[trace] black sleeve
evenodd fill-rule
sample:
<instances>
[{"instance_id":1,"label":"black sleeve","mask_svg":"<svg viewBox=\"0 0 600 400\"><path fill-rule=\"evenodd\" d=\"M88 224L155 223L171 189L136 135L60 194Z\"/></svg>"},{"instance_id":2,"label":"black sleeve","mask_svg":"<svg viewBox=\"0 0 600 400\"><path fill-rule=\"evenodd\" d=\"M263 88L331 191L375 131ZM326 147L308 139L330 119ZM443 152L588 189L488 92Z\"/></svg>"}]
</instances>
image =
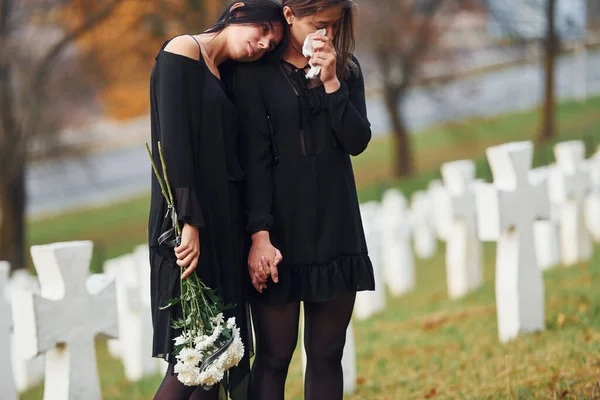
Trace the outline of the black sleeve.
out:
<instances>
[{"instance_id":1,"label":"black sleeve","mask_svg":"<svg viewBox=\"0 0 600 400\"><path fill-rule=\"evenodd\" d=\"M260 87L261 81L260 77L262 72L259 66L239 66L236 72L234 88L235 94L235 101L239 116L239 124L241 137L246 188L245 208L247 217L247 230L250 235L263 230L270 230L273 222L272 211L272 198L273 194L271 136L267 112Z\"/></svg>"},{"instance_id":2,"label":"black sleeve","mask_svg":"<svg viewBox=\"0 0 600 400\"><path fill-rule=\"evenodd\" d=\"M335 134L343 149L348 153L354 156L361 154L366 148L371 138L370 124L367 117L364 81L361 69L357 59L353 57L353 61L357 64L358 70L354 77L342 82L339 90L333 93L327 94L327 105L331 120L332 127Z\"/></svg>"},{"instance_id":3,"label":"black sleeve","mask_svg":"<svg viewBox=\"0 0 600 400\"><path fill-rule=\"evenodd\" d=\"M160 59L160 64L156 76L157 93L156 97L160 130L160 138L170 185L173 193L179 221L198 227L205 225L201 207L194 186L195 165L192 141L193 127L198 125L191 118L198 118L199 113L191 111L202 105L195 104L201 96L196 93L191 97L191 90L201 86L197 84L202 75L201 69L190 60L180 55L164 52ZM162 171L159 157L154 157L158 168Z\"/></svg>"}]
</instances>

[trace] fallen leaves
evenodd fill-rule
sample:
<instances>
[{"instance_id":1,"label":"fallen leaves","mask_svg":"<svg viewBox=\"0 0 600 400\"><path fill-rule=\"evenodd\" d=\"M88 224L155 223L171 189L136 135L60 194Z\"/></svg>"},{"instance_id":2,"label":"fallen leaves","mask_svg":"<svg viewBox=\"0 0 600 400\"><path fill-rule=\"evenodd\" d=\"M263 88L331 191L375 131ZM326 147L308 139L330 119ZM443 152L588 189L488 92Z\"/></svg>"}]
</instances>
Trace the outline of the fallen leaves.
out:
<instances>
[{"instance_id":1,"label":"fallen leaves","mask_svg":"<svg viewBox=\"0 0 600 400\"><path fill-rule=\"evenodd\" d=\"M443 324L448 321L448 317L442 316L432 316L424 321L421 326L422 330L427 331L431 331L436 329Z\"/></svg>"},{"instance_id":2,"label":"fallen leaves","mask_svg":"<svg viewBox=\"0 0 600 400\"><path fill-rule=\"evenodd\" d=\"M432 397L436 396L437 392L436 388L431 388L428 393L425 394L425 398L427 399L434 398Z\"/></svg>"}]
</instances>

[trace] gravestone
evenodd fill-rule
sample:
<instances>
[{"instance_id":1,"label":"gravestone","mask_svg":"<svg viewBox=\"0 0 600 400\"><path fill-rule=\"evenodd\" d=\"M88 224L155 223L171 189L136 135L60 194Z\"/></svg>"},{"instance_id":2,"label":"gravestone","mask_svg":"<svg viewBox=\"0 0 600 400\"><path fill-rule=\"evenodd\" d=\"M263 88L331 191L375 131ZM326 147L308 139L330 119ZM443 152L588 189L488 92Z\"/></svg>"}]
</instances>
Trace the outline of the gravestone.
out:
<instances>
[{"instance_id":1,"label":"gravestone","mask_svg":"<svg viewBox=\"0 0 600 400\"><path fill-rule=\"evenodd\" d=\"M44 400L100 400L101 396L95 350L95 338L98 333L117 338L118 333L118 320L114 279L100 274L88 276L93 244L88 241L32 246L31 253L41 286L41 294L24 291L15 292L13 304L19 307L18 314L13 307L16 338L27 354L32 357L45 353L46 361Z\"/></svg>"},{"instance_id":2,"label":"gravestone","mask_svg":"<svg viewBox=\"0 0 600 400\"><path fill-rule=\"evenodd\" d=\"M542 180L546 182L547 190L549 194L550 208L550 218L547 220L542 220L534 221L534 239L536 255L538 266L541 270L548 270L559 266L561 261L560 256L559 228L560 202L556 195L555 183L558 171L555 165L535 168L530 171L530 178L536 181Z\"/></svg>"},{"instance_id":3,"label":"gravestone","mask_svg":"<svg viewBox=\"0 0 600 400\"><path fill-rule=\"evenodd\" d=\"M344 394L349 395L353 394L356 389L356 380L357 376L356 367L356 352L352 322L349 323L346 334L346 341L343 352L342 362ZM305 380L306 375L307 357L304 345L304 319L302 315L300 323L300 331L301 329L300 339L302 350L303 376Z\"/></svg>"},{"instance_id":4,"label":"gravestone","mask_svg":"<svg viewBox=\"0 0 600 400\"><path fill-rule=\"evenodd\" d=\"M437 248L437 242L435 234L434 220L432 203L428 191L418 191L413 194L411 199L412 223L415 254L422 259L430 259L435 255Z\"/></svg>"},{"instance_id":5,"label":"gravestone","mask_svg":"<svg viewBox=\"0 0 600 400\"><path fill-rule=\"evenodd\" d=\"M152 328L151 313L151 302L150 293L151 289L150 270L150 257L148 245L144 244L145 245L140 245L135 248L133 254L138 265L138 271L141 275L142 278L139 283L140 287L139 289L147 305L148 318L148 322ZM168 368L169 364L162 358L154 359L158 373L164 375ZM144 351L151 352L152 347L149 347ZM151 341L153 336L148 336ZM150 342L150 346L152 346L152 342Z\"/></svg>"},{"instance_id":6,"label":"gravestone","mask_svg":"<svg viewBox=\"0 0 600 400\"><path fill-rule=\"evenodd\" d=\"M13 372L17 389L19 392L23 392L43 382L45 369L45 356L38 356L31 359L24 354L23 349L18 346L13 331L11 349L11 353ZM40 289L37 277L31 274L26 269L18 269L11 274L10 281L10 294L11 300L15 291L20 291L25 290L39 293ZM18 307L17 304L12 307Z\"/></svg>"},{"instance_id":7,"label":"gravestone","mask_svg":"<svg viewBox=\"0 0 600 400\"><path fill-rule=\"evenodd\" d=\"M18 396L13 375L11 359L10 357L11 351L12 315L8 292L10 267L7 262L0 262L0 351L3 356L0 360L0 375L2 379L0 386L0 399L7 400L17 400Z\"/></svg>"},{"instance_id":8,"label":"gravestone","mask_svg":"<svg viewBox=\"0 0 600 400\"><path fill-rule=\"evenodd\" d=\"M126 378L133 383L147 376L151 376L161 372L159 360L151 357L152 351L153 328L151 317L150 292L150 275L148 258L142 261L142 257L136 257L136 253L132 253L104 262L104 272L108 275L116 278L117 303L119 320L119 339L110 339L108 344L111 355L122 360L124 366Z\"/></svg>"},{"instance_id":9,"label":"gravestone","mask_svg":"<svg viewBox=\"0 0 600 400\"><path fill-rule=\"evenodd\" d=\"M543 330L545 326L544 315L544 289L541 271L537 264L533 235L533 223L539 219L550 219L550 208L546 184L538 174L531 179L529 174L533 155L533 143L528 142L515 142L488 148L486 152L493 176L494 184L478 184L476 190L478 231L481 241L497 241L496 268L496 300L499 336L502 343L511 340L523 333Z\"/></svg>"},{"instance_id":10,"label":"gravestone","mask_svg":"<svg viewBox=\"0 0 600 400\"><path fill-rule=\"evenodd\" d=\"M411 291L415 285L415 272L414 257L411 244L412 222L410 211L407 207L407 201L401 192L395 189L389 189L382 195L382 204L380 216L381 232L381 240L383 259L383 277L392 296L396 297Z\"/></svg>"},{"instance_id":11,"label":"gravestone","mask_svg":"<svg viewBox=\"0 0 600 400\"><path fill-rule=\"evenodd\" d=\"M382 274L382 254L380 215L380 205L376 202L368 202L360 205L361 217L370 259L372 263L374 272L376 291L363 291L357 293L356 301L354 311L354 317L359 320L364 320L381 311L385 308L385 285Z\"/></svg>"},{"instance_id":12,"label":"gravestone","mask_svg":"<svg viewBox=\"0 0 600 400\"><path fill-rule=\"evenodd\" d=\"M570 266L590 260L593 252L592 241L584 220L584 202L589 193L590 183L590 175L585 163L585 144L581 141L568 141L554 145L554 151L561 179L557 185L561 202L560 207L560 232L561 254L563 265Z\"/></svg>"},{"instance_id":13,"label":"gravestone","mask_svg":"<svg viewBox=\"0 0 600 400\"><path fill-rule=\"evenodd\" d=\"M431 180L428 186L428 192L431 199L433 210L433 216L435 231L439 240L446 241L452 226L451 207L451 202L449 193L441 180Z\"/></svg>"},{"instance_id":14,"label":"gravestone","mask_svg":"<svg viewBox=\"0 0 600 400\"><path fill-rule=\"evenodd\" d=\"M590 177L590 195L586 198L584 211L586 226L592 237L595 242L600 243L600 153L596 153L589 161Z\"/></svg>"},{"instance_id":15,"label":"gravestone","mask_svg":"<svg viewBox=\"0 0 600 400\"><path fill-rule=\"evenodd\" d=\"M483 283L482 266L482 247L477 235L477 228L475 204L476 204L474 188L475 182L475 163L470 160L460 160L443 164L441 170L444 182L450 196L450 214L452 218L451 230L447 238L446 257L447 282L449 297L454 299L459 298L480 287Z\"/></svg>"}]
</instances>

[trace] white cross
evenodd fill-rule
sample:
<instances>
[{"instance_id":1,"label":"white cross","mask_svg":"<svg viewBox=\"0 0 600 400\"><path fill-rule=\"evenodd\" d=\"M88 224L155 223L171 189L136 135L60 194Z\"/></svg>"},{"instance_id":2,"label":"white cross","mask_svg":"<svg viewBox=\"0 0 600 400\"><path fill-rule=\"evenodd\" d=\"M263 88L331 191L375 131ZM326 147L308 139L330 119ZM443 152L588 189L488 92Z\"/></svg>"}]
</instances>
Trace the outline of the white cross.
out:
<instances>
[{"instance_id":1,"label":"white cross","mask_svg":"<svg viewBox=\"0 0 600 400\"><path fill-rule=\"evenodd\" d=\"M383 258L384 278L392 296L396 297L411 291L415 285L415 272L414 257L411 245L412 231L412 219L410 211L407 207L407 200L401 192L395 189L389 189L382 195L382 204L380 216L381 240Z\"/></svg>"},{"instance_id":2,"label":"white cross","mask_svg":"<svg viewBox=\"0 0 600 400\"><path fill-rule=\"evenodd\" d=\"M560 198L561 202L560 217L560 235L562 260L565 265L569 266L588 261L591 259L593 251L591 238L585 226L584 213L583 214L584 203L589 191L590 177L584 161L585 147L583 141L567 141L555 145L554 149L557 165L560 171Z\"/></svg>"},{"instance_id":3,"label":"white cross","mask_svg":"<svg viewBox=\"0 0 600 400\"><path fill-rule=\"evenodd\" d=\"M25 291L15 293L15 301L20 302L26 310L15 316L15 330L17 337L22 338L27 354L33 357L42 353L46 353L46 372L44 400L99 400L101 396L95 351L95 335L102 334L112 337L118 337L118 320L114 279L104 275L93 275L88 277L93 244L88 241L32 246L31 254L40 281L41 295Z\"/></svg>"},{"instance_id":4,"label":"white cross","mask_svg":"<svg viewBox=\"0 0 600 400\"><path fill-rule=\"evenodd\" d=\"M166 363L159 359L153 359L151 355L152 351L153 329L151 317L150 278L149 253L147 246L138 246L133 253L106 261L104 265L104 272L116 278L117 290L117 300L119 315L119 339L111 339L108 343L109 350L112 356L121 359L124 365L126 378L133 383L145 377L164 372Z\"/></svg>"},{"instance_id":5,"label":"white cross","mask_svg":"<svg viewBox=\"0 0 600 400\"><path fill-rule=\"evenodd\" d=\"M540 220L534 222L534 236L536 256L539 268L542 270L548 270L557 267L561 263L560 255L559 232L558 220L559 212L555 211L558 206L554 203L556 196L552 194L555 193L557 170L555 165L536 168L530 171L530 178L536 181L544 180L548 189L551 211L549 220Z\"/></svg>"},{"instance_id":6,"label":"white cross","mask_svg":"<svg viewBox=\"0 0 600 400\"><path fill-rule=\"evenodd\" d=\"M595 242L600 242L600 153L596 153L589 161L590 175L590 194L585 202L584 214L587 227Z\"/></svg>"},{"instance_id":7,"label":"white cross","mask_svg":"<svg viewBox=\"0 0 600 400\"><path fill-rule=\"evenodd\" d=\"M430 196L427 191L416 191L411 198L411 207L413 219L412 222L415 253L420 259L430 259L435 255L437 248L437 241L435 236L434 227L433 208Z\"/></svg>"},{"instance_id":8,"label":"white cross","mask_svg":"<svg viewBox=\"0 0 600 400\"><path fill-rule=\"evenodd\" d=\"M434 225L437 237L443 241L447 241L448 236L451 229L452 222L451 211L451 203L449 194L442 181L437 179L430 181L428 188L428 192L432 202Z\"/></svg>"},{"instance_id":9,"label":"white cross","mask_svg":"<svg viewBox=\"0 0 600 400\"><path fill-rule=\"evenodd\" d=\"M451 231L447 238L446 259L447 280L449 296L453 298L459 298L480 287L483 283L482 264L482 247L477 235L474 185L475 181L475 163L470 160L461 160L443 164L441 170L443 179L450 196L450 214L452 218Z\"/></svg>"},{"instance_id":10,"label":"white cross","mask_svg":"<svg viewBox=\"0 0 600 400\"><path fill-rule=\"evenodd\" d=\"M13 372L17 389L20 393L41 383L44 379L45 361L45 357L41 355L30 360L24 353L22 346L18 346L20 341L13 331L12 346L11 344ZM27 270L20 269L13 272L10 278L10 293L12 301L13 292L26 290L39 293L40 289L37 277L29 273ZM17 302L12 302L13 315L19 315L22 311L22 305Z\"/></svg>"},{"instance_id":11,"label":"white cross","mask_svg":"<svg viewBox=\"0 0 600 400\"><path fill-rule=\"evenodd\" d=\"M2 382L0 385L0 399L7 400L17 400L18 398L12 371L12 365L10 356L11 352L12 311L8 297L8 282L10 267L7 262L0 262L0 354L2 354L0 361L0 375L2 378Z\"/></svg>"},{"instance_id":12,"label":"white cross","mask_svg":"<svg viewBox=\"0 0 600 400\"><path fill-rule=\"evenodd\" d=\"M538 175L538 181L532 182L529 175L533 153L533 143L528 142L515 142L486 149L486 152L494 180L493 185L481 183L476 187L476 194L479 234L481 241L497 241L496 270L496 297L499 337L502 342L511 340L521 333L543 330L545 326L544 317L544 289L541 271L538 267L534 248L533 231L533 223L538 219L550 219L550 208L546 184Z\"/></svg>"},{"instance_id":13,"label":"white cross","mask_svg":"<svg viewBox=\"0 0 600 400\"><path fill-rule=\"evenodd\" d=\"M385 286L382 274L382 255L381 232L379 220L380 210L380 205L376 202L368 202L360 205L361 217L370 260L372 264L376 287L375 291L363 291L357 293L354 311L354 317L359 320L364 320L381 311L385 308Z\"/></svg>"}]
</instances>

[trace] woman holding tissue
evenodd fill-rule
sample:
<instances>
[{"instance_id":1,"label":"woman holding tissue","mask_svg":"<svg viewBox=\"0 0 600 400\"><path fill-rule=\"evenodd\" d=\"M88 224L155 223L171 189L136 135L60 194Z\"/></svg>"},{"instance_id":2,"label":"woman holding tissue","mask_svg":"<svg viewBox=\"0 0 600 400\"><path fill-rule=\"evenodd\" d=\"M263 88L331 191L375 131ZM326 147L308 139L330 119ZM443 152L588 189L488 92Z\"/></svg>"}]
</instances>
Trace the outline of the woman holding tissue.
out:
<instances>
[{"instance_id":1,"label":"woman holding tissue","mask_svg":"<svg viewBox=\"0 0 600 400\"><path fill-rule=\"evenodd\" d=\"M370 125L367 118L363 77L357 59L353 57L354 39L353 25L354 5L351 0L282 0L289 38L278 58L238 68L235 85L235 94L245 151L247 229L253 240L248 260L250 276L257 293L252 303L252 312L257 341L256 356L251 375L251 399L275 400L284 398L284 387L290 361L297 342L301 302L304 302L305 342L307 361L305 399L343 399L342 353L357 291L374 290L373 270L367 251L350 157L363 153L371 137Z\"/></svg>"}]
</instances>

